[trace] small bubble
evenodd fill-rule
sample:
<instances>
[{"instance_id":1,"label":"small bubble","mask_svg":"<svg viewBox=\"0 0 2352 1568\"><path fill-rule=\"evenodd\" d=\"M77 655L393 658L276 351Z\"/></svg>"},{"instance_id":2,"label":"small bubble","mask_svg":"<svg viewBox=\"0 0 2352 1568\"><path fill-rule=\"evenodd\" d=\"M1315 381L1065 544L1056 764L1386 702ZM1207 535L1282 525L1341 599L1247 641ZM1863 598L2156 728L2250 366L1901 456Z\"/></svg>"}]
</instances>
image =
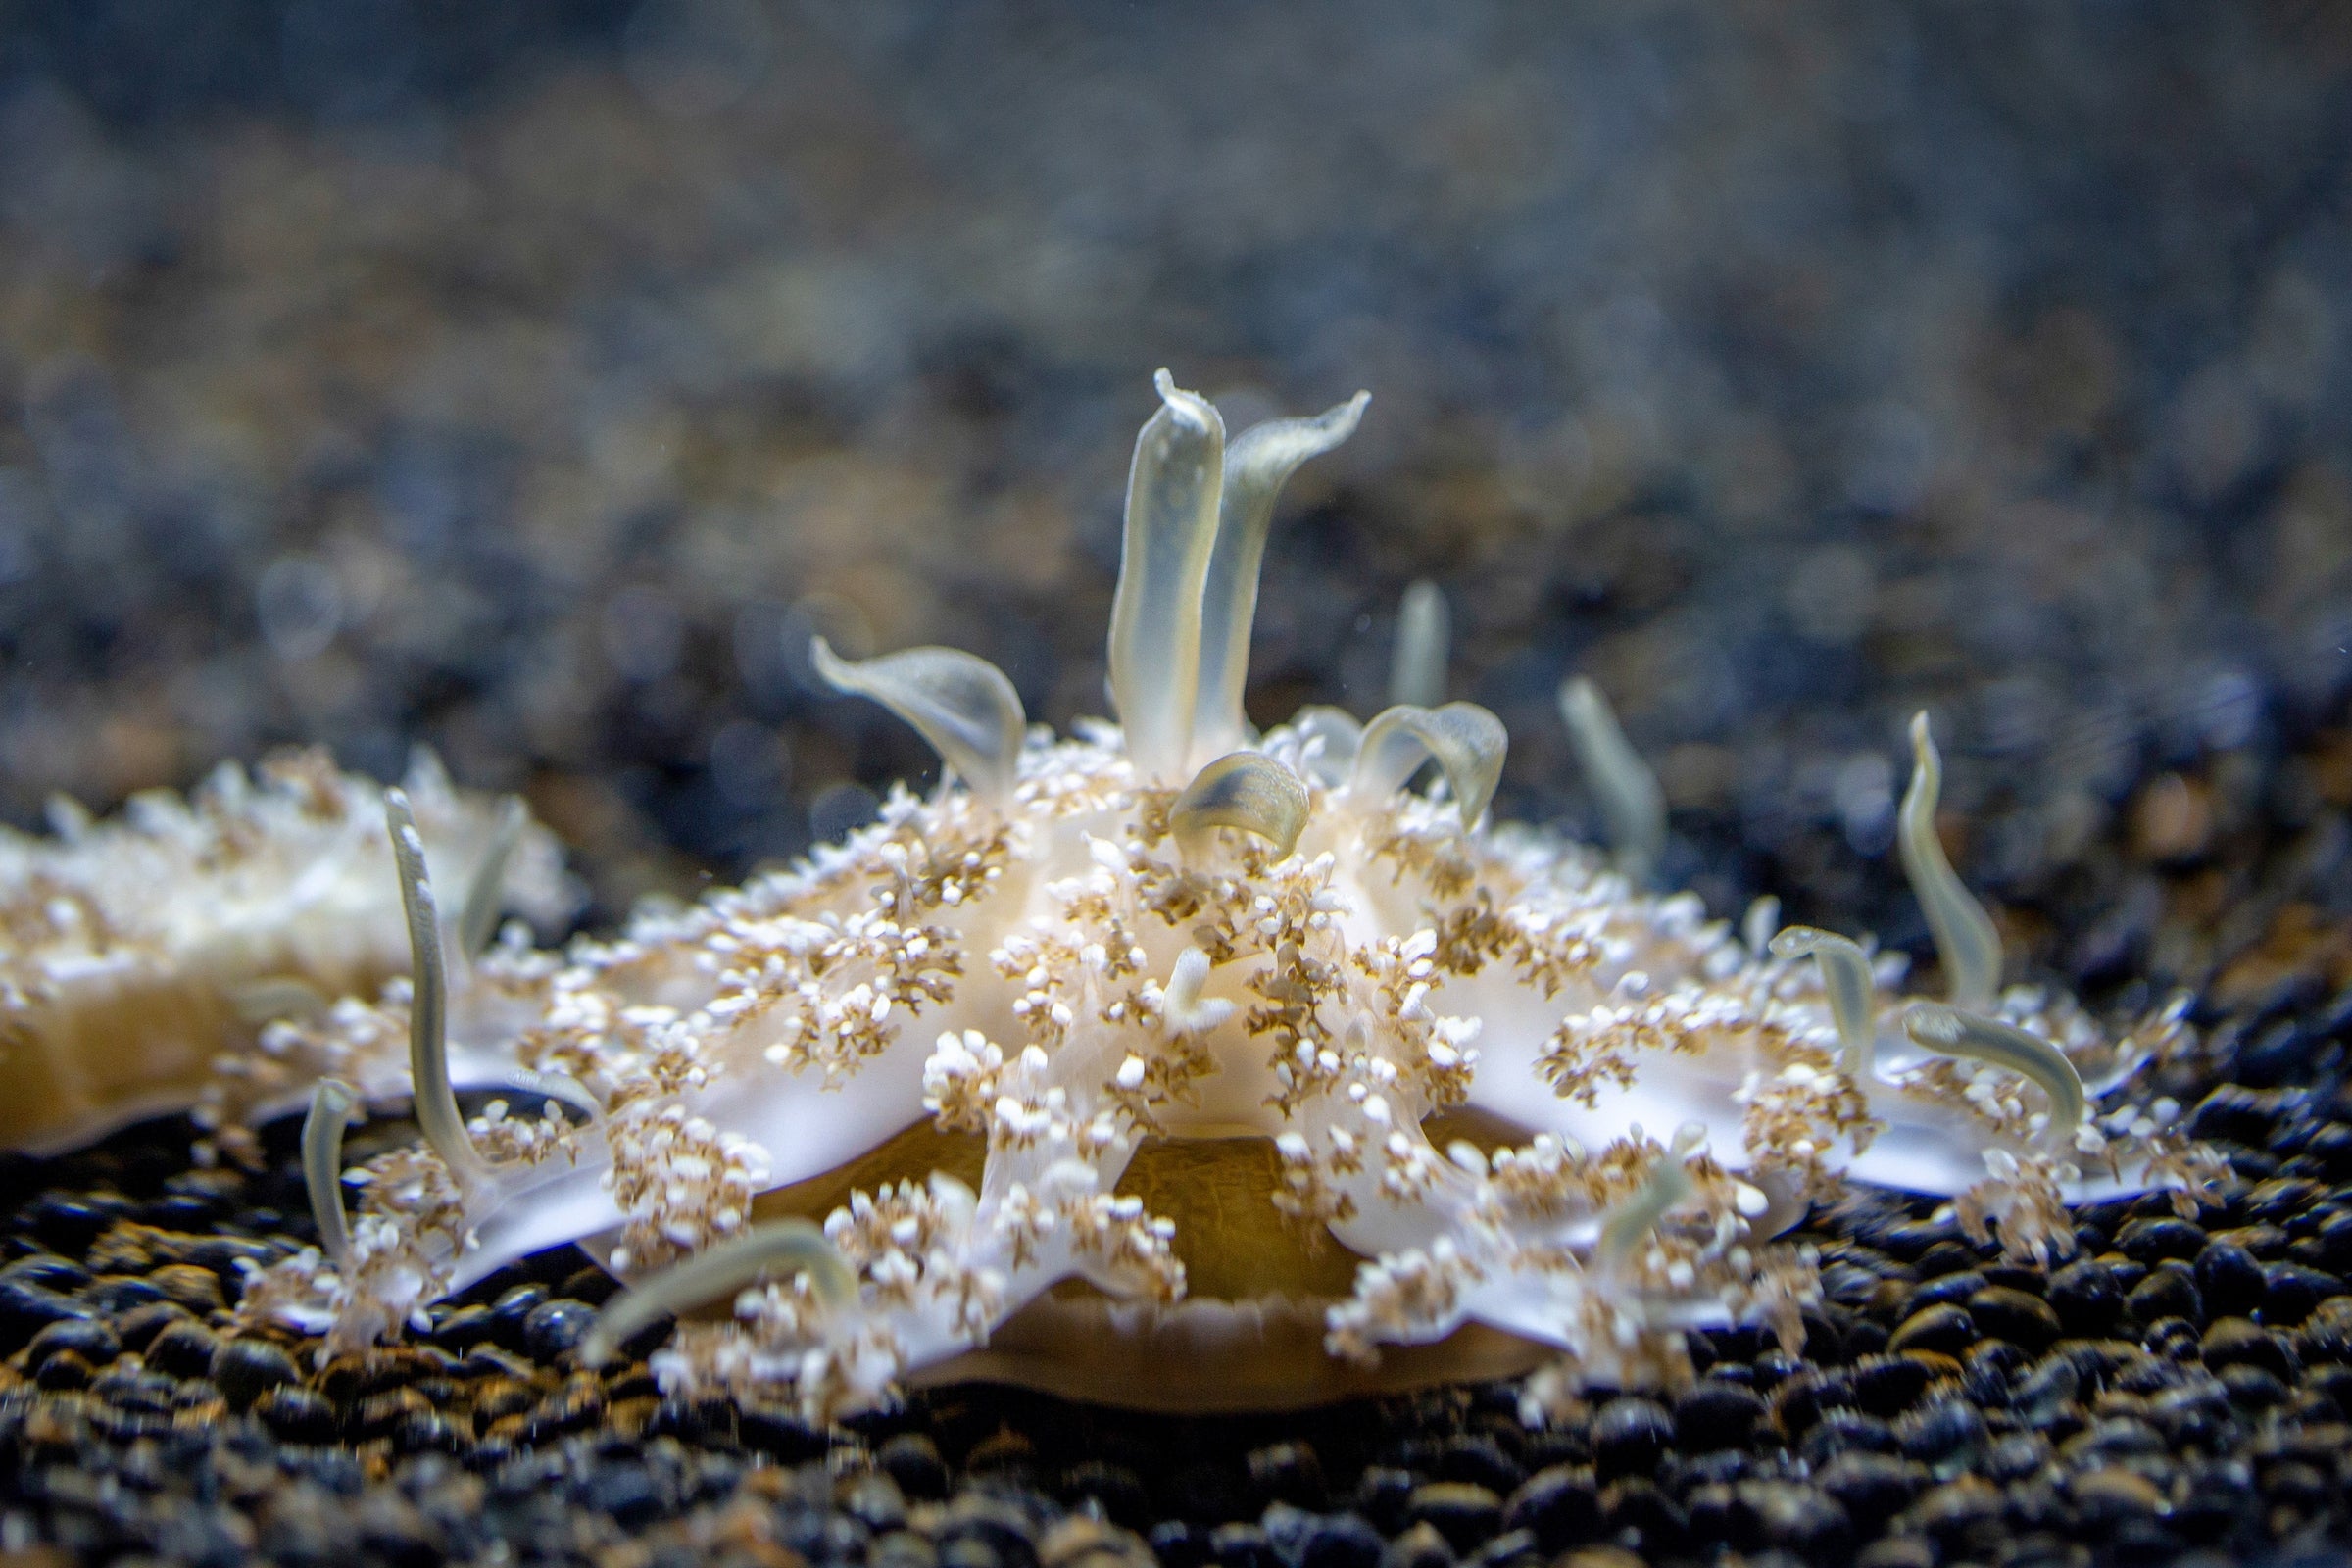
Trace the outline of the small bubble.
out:
<instances>
[{"instance_id":1,"label":"small bubble","mask_svg":"<svg viewBox=\"0 0 2352 1568\"><path fill-rule=\"evenodd\" d=\"M714 785L727 803L743 810L755 810L766 806L782 788L789 775L789 754L781 738L766 726L739 719L720 728L710 744L710 764Z\"/></svg>"},{"instance_id":2,"label":"small bubble","mask_svg":"<svg viewBox=\"0 0 2352 1568\"><path fill-rule=\"evenodd\" d=\"M262 572L256 589L256 609L262 631L273 654L287 662L302 662L325 651L339 630L343 619L343 596L333 572L323 563L305 554L276 557Z\"/></svg>"}]
</instances>

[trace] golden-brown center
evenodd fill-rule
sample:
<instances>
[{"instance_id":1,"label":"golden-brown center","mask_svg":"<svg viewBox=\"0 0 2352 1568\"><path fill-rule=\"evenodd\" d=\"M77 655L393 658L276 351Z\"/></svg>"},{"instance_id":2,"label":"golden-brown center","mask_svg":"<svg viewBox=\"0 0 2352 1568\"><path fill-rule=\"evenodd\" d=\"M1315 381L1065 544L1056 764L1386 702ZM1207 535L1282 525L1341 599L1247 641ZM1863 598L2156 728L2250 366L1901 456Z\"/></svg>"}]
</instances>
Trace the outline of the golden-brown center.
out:
<instances>
[{"instance_id":1,"label":"golden-brown center","mask_svg":"<svg viewBox=\"0 0 2352 1568\"><path fill-rule=\"evenodd\" d=\"M1115 1191L1141 1199L1147 1212L1175 1222L1174 1251L1187 1267L1188 1294L1195 1298L1253 1299L1271 1295L1298 1298L1346 1297L1360 1258L1335 1241L1323 1227L1288 1219L1272 1205L1281 1164L1271 1141L1260 1136L1176 1139L1149 1138L1142 1142ZM906 1128L856 1161L757 1198L753 1212L761 1220L797 1214L819 1222L858 1190L874 1191L887 1181L922 1180L939 1170L977 1190L981 1182L986 1141L976 1133L946 1134L927 1121Z\"/></svg>"}]
</instances>

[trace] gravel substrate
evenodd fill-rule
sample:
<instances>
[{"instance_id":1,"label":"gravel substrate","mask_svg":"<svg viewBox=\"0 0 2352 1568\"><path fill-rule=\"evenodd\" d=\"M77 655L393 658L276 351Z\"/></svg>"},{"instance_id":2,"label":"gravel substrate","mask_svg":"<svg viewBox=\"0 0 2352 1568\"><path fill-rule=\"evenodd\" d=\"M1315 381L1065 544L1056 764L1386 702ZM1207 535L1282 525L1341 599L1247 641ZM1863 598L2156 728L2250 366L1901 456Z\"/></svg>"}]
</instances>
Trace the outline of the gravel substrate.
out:
<instances>
[{"instance_id":1,"label":"gravel substrate","mask_svg":"<svg viewBox=\"0 0 2352 1568\"><path fill-rule=\"evenodd\" d=\"M1870 1564L2147 1562L2319 1552L2352 1538L2352 1102L2328 1090L2220 1087L2194 1112L2247 1179L2193 1224L2151 1199L2082 1212L2079 1256L2053 1271L2000 1265L1919 1204L1862 1192L1811 1219L1829 1292L1798 1356L1748 1330L1704 1336L1697 1384L1683 1392L1606 1396L1555 1428L1525 1429L1510 1387L1459 1388L1292 1415L1182 1420L1077 1406L1003 1389L945 1390L829 1432L774 1408L664 1401L638 1360L591 1374L570 1353L610 1283L570 1248L509 1270L433 1311L433 1331L408 1346L314 1365L313 1347L229 1331L241 1265L297 1245L299 1180L289 1157L256 1177L186 1169L170 1155L185 1124L152 1125L71 1160L11 1170L10 1257L0 1282L0 1549L55 1546L89 1561L280 1562L864 1563L876 1568L1035 1568L1158 1561L1172 1568L1387 1568L1728 1560ZM2310 1023L2335 1041L2352 1023L2342 1002Z\"/></svg>"}]
</instances>

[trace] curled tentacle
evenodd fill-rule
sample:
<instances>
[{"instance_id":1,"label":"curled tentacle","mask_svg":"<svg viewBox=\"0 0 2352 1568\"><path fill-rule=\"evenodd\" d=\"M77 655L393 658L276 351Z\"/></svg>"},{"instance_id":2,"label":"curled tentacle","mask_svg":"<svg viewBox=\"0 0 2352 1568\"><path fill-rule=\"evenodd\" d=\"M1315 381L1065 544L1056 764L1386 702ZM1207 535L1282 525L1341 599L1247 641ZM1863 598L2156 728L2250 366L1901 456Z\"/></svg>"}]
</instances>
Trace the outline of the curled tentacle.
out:
<instances>
[{"instance_id":1,"label":"curled tentacle","mask_svg":"<svg viewBox=\"0 0 2352 1568\"><path fill-rule=\"evenodd\" d=\"M1216 827L1232 827L1255 834L1273 844L1278 858L1289 855L1306 824L1309 807L1307 791L1296 774L1275 760L1260 753L1238 752L1204 765L1177 799L1169 813L1172 827L1186 858L1197 860L1205 851L1211 834Z\"/></svg>"},{"instance_id":2,"label":"curled tentacle","mask_svg":"<svg viewBox=\"0 0 2352 1568\"><path fill-rule=\"evenodd\" d=\"M918 647L865 661L842 660L821 636L811 639L811 663L834 688L877 701L919 732L951 770L961 776L979 797L1001 805L1010 798L1026 727L1024 709L1011 681L996 665L973 655L946 648Z\"/></svg>"},{"instance_id":3,"label":"curled tentacle","mask_svg":"<svg viewBox=\"0 0 2352 1568\"><path fill-rule=\"evenodd\" d=\"M1458 808L1465 832L1474 828L1486 812L1501 774L1509 737L1500 720L1487 709L1468 703L1451 703L1436 710L1395 706L1378 714L1365 728L1348 786L1349 795L1378 800L1401 788L1427 758L1437 760Z\"/></svg>"},{"instance_id":4,"label":"curled tentacle","mask_svg":"<svg viewBox=\"0 0 2352 1568\"><path fill-rule=\"evenodd\" d=\"M580 1363L591 1368L606 1365L618 1346L662 1317L675 1315L775 1275L806 1276L819 1298L835 1308L854 1302L858 1292L856 1276L820 1228L806 1219L790 1218L763 1224L630 1287L606 1305L579 1348Z\"/></svg>"},{"instance_id":5,"label":"curled tentacle","mask_svg":"<svg viewBox=\"0 0 2352 1568\"><path fill-rule=\"evenodd\" d=\"M1563 682L1557 699L1574 747L1604 818L1617 866L1636 886L1647 885L1664 851L1667 837L1665 800L1655 775L1634 750L1598 688L1582 676Z\"/></svg>"},{"instance_id":6,"label":"curled tentacle","mask_svg":"<svg viewBox=\"0 0 2352 1568\"><path fill-rule=\"evenodd\" d=\"M1875 1044L1875 1021L1870 1001L1874 986L1868 958L1859 945L1840 935L1812 927L1799 926L1784 929L1769 942L1772 955L1788 960L1811 956L1818 963L1841 1045L1840 1070L1856 1085L1868 1082Z\"/></svg>"},{"instance_id":7,"label":"curled tentacle","mask_svg":"<svg viewBox=\"0 0 2352 1568\"><path fill-rule=\"evenodd\" d=\"M1932 933L1946 973L1948 998L1954 1007L1981 1012L1992 1007L2000 981L2001 959L1998 933L1991 920L1952 869L1934 827L1941 775L1940 756L1933 740L1926 712L1914 716L1910 729L1916 767L1899 808L1897 840L1901 861Z\"/></svg>"},{"instance_id":8,"label":"curled tentacle","mask_svg":"<svg viewBox=\"0 0 2352 1568\"><path fill-rule=\"evenodd\" d=\"M302 1164L306 1188L323 1253L340 1267L350 1254L350 1232L341 1191L341 1154L344 1133L358 1098L351 1087L335 1079L323 1079L316 1086L301 1136Z\"/></svg>"}]
</instances>

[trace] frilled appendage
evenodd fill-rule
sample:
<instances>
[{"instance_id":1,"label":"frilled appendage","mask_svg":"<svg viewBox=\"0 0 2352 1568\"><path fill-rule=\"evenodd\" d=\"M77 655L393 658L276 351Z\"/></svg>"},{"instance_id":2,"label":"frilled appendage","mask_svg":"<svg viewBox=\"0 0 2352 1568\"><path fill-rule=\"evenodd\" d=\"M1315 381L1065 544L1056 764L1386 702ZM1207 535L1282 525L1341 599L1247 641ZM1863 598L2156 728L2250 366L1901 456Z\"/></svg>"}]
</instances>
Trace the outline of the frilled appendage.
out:
<instances>
[{"instance_id":1,"label":"frilled appendage","mask_svg":"<svg viewBox=\"0 0 2352 1568\"><path fill-rule=\"evenodd\" d=\"M654 1363L669 1388L789 1387L812 1415L872 1403L898 1381L979 1372L1132 1403L1278 1404L1396 1381L1534 1369L1531 1414L1588 1380L1673 1381L1690 1326L1756 1320L1790 1338L1816 1288L1810 1256L1770 1239L1841 1174L1955 1197L1962 1222L2026 1256L2066 1247L2065 1201L2155 1184L2196 1194L2208 1166L2169 1129L2173 1108L2116 1103L2113 1087L2182 1034L2177 1011L2113 1042L2064 997L1999 985L1998 948L1932 838L1936 767L1923 722L1902 848L1953 974L1950 1005L1899 998L1900 965L1825 931L1775 932L1766 913L1739 943L1690 896L1648 897L1594 853L1524 826L1485 827L1507 741L1492 712L1445 698L1444 605L1418 592L1392 709L1365 724L1328 708L1253 737L1238 703L1258 562L1283 477L1355 428L1364 400L1226 439L1215 409L1166 379L1135 459L1109 669L1125 729L1083 723L1074 741L1028 730L1009 681L979 661L936 649L818 668L905 716L939 748L953 777L927 801L895 792L876 822L797 866L554 956L513 938L443 975L427 877L404 852L418 979L276 1037L375 1099L413 1089L432 1147L380 1157L359 1172L361 1213L346 1225L331 1165L342 1102L321 1098L312 1184L332 1248L257 1279L242 1308L327 1330L336 1347L391 1333L423 1302L529 1250L577 1237L630 1280L594 1350L701 1297L733 1295L731 1319L683 1325ZM1631 871L1646 875L1665 843L1655 791L1593 689L1567 699ZM503 1092L467 1123L455 1096Z\"/></svg>"},{"instance_id":2,"label":"frilled appendage","mask_svg":"<svg viewBox=\"0 0 2352 1568\"><path fill-rule=\"evenodd\" d=\"M63 797L50 804L51 838L0 833L0 1049L9 1090L0 1100L0 1148L42 1154L88 1141L138 1119L190 1107L232 1152L244 1152L246 1122L300 1106L317 1077L340 1063L270 1046L263 1026L274 1018L321 1015L337 996L370 996L408 964L408 946L378 788L314 751L275 756L251 774L225 763L186 802L161 791L133 797L120 817L98 822ZM455 789L431 756L419 753L408 779L428 858L449 883L469 889L468 914L485 931L502 906L561 927L575 904L555 844L518 807Z\"/></svg>"}]
</instances>

